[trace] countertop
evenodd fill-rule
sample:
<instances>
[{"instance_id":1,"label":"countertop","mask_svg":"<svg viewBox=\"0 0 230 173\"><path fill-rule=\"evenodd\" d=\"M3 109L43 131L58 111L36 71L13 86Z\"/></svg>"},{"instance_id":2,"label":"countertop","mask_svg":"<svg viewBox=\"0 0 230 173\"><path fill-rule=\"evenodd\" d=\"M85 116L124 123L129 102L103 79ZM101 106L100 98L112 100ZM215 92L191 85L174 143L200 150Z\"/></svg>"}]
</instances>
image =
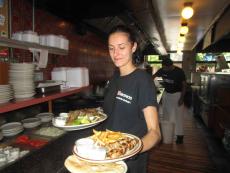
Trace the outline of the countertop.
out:
<instances>
[{"instance_id":1,"label":"countertop","mask_svg":"<svg viewBox=\"0 0 230 173\"><path fill-rule=\"evenodd\" d=\"M72 151L75 141L80 138L86 137L92 135L92 131L94 128L99 129L101 124L97 125L99 126L92 127L87 129L75 131L71 131L67 132L53 141L50 142L46 145L40 149L35 151L32 153L20 159L14 163L8 166L1 170L1 173L10 173L14 172L27 173L69 173L67 169L64 166L64 162L67 157L72 154ZM162 97L163 91L164 93L164 88L158 88L157 98L157 102L159 103Z\"/></svg>"}]
</instances>

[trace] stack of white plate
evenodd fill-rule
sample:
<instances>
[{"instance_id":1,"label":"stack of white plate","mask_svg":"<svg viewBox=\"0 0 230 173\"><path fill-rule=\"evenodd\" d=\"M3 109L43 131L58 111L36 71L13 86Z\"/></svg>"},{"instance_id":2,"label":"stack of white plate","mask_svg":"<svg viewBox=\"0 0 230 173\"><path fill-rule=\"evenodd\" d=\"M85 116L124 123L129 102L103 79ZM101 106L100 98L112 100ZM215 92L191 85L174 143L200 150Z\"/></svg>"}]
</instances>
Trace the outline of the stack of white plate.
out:
<instances>
[{"instance_id":1,"label":"stack of white plate","mask_svg":"<svg viewBox=\"0 0 230 173\"><path fill-rule=\"evenodd\" d=\"M0 104L8 102L13 98L13 94L11 85L0 85Z\"/></svg>"},{"instance_id":2,"label":"stack of white plate","mask_svg":"<svg viewBox=\"0 0 230 173\"><path fill-rule=\"evenodd\" d=\"M22 119L23 127L26 128L34 128L40 125L41 123L41 122L40 118L28 118L23 120Z\"/></svg>"},{"instance_id":3,"label":"stack of white plate","mask_svg":"<svg viewBox=\"0 0 230 173\"><path fill-rule=\"evenodd\" d=\"M3 135L1 131L0 132L0 142L3 138Z\"/></svg>"},{"instance_id":4,"label":"stack of white plate","mask_svg":"<svg viewBox=\"0 0 230 173\"><path fill-rule=\"evenodd\" d=\"M1 126L1 128L3 136L7 137L14 136L18 134L23 131L24 128L23 127L21 123L19 122L10 122L12 123L8 123Z\"/></svg>"},{"instance_id":5,"label":"stack of white plate","mask_svg":"<svg viewBox=\"0 0 230 173\"><path fill-rule=\"evenodd\" d=\"M27 98L33 97L35 93L34 76L34 68L35 68L34 64L28 63L12 63L10 64L9 77L9 83L12 84L14 92L14 96L16 99Z\"/></svg>"}]
</instances>

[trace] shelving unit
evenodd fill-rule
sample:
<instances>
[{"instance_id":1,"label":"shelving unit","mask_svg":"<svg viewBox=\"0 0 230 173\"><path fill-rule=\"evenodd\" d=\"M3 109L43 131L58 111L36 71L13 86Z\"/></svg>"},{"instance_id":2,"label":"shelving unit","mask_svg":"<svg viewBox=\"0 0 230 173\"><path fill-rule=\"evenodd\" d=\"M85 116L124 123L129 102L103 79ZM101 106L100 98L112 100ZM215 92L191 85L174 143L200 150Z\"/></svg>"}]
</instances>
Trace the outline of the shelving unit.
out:
<instances>
[{"instance_id":1,"label":"shelving unit","mask_svg":"<svg viewBox=\"0 0 230 173\"><path fill-rule=\"evenodd\" d=\"M67 55L68 53L68 51L66 50L52 47L40 45L36 43L25 42L11 39L3 37L0 37L0 46L15 48L28 50L32 48L33 49L41 49L48 50L49 53L61 55Z\"/></svg>"},{"instance_id":2,"label":"shelving unit","mask_svg":"<svg viewBox=\"0 0 230 173\"><path fill-rule=\"evenodd\" d=\"M35 96L34 98L25 99L25 100L14 101L1 105L0 106L0 113L3 113L15 110L22 108L23 108L34 105L41 103L48 102L49 110L49 112L52 112L52 100L53 100L67 96L78 93L84 91L85 91L91 88L91 86L87 86L85 87L75 88L77 87L61 90L61 92L56 93L52 94L44 95Z\"/></svg>"}]
</instances>

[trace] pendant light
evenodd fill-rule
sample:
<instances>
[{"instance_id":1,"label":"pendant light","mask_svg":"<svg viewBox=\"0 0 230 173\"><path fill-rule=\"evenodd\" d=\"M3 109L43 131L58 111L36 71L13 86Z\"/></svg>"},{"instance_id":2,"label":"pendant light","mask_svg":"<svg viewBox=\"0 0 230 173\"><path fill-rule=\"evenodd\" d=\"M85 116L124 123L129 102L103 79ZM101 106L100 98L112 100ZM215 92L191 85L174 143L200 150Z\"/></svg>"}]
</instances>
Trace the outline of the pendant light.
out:
<instances>
[{"instance_id":1,"label":"pendant light","mask_svg":"<svg viewBox=\"0 0 230 173\"><path fill-rule=\"evenodd\" d=\"M184 43L186 39L184 34L180 34L178 41L181 43Z\"/></svg>"},{"instance_id":2,"label":"pendant light","mask_svg":"<svg viewBox=\"0 0 230 173\"><path fill-rule=\"evenodd\" d=\"M187 22L183 22L181 25L180 30L180 34L184 34L184 35L188 33L189 29L188 27L188 23Z\"/></svg>"},{"instance_id":3,"label":"pendant light","mask_svg":"<svg viewBox=\"0 0 230 173\"><path fill-rule=\"evenodd\" d=\"M192 2L188 2L184 3L184 8L182 9L181 16L185 19L189 19L193 16L194 12L193 8L192 7Z\"/></svg>"}]
</instances>

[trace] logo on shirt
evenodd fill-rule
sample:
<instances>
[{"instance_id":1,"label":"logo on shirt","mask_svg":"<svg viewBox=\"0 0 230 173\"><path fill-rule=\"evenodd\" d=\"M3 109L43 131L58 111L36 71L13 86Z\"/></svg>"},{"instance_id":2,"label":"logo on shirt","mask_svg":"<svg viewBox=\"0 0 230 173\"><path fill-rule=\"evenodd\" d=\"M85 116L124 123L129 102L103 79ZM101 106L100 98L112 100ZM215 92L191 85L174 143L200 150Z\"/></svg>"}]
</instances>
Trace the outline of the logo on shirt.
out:
<instances>
[{"instance_id":1,"label":"logo on shirt","mask_svg":"<svg viewBox=\"0 0 230 173\"><path fill-rule=\"evenodd\" d=\"M129 104L131 104L132 98L132 97L124 93L123 93L119 90L117 93L116 99L118 99Z\"/></svg>"},{"instance_id":2,"label":"logo on shirt","mask_svg":"<svg viewBox=\"0 0 230 173\"><path fill-rule=\"evenodd\" d=\"M163 79L163 81L167 83L172 84L174 83L174 80L167 79Z\"/></svg>"}]
</instances>

